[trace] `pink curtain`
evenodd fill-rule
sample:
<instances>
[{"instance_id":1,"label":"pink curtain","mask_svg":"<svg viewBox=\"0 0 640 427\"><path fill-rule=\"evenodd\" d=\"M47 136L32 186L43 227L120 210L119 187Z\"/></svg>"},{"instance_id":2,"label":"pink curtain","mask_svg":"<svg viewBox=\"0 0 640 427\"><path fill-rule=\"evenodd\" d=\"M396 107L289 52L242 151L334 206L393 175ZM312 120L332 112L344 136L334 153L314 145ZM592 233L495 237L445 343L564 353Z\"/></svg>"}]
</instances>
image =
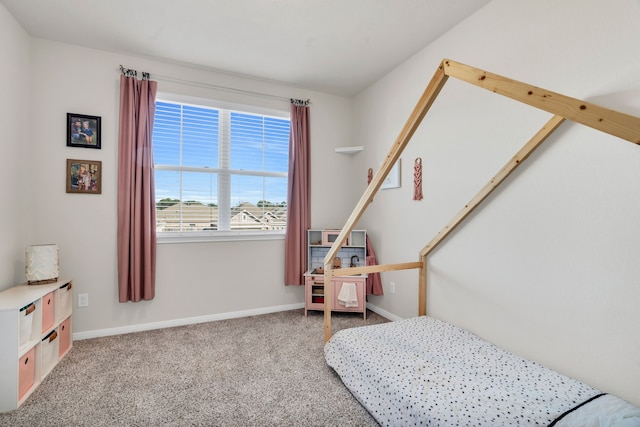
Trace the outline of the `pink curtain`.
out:
<instances>
[{"instance_id":1,"label":"pink curtain","mask_svg":"<svg viewBox=\"0 0 640 427\"><path fill-rule=\"evenodd\" d=\"M118 234L117 238L119 297L119 302L150 300L154 298L155 292L156 244L153 159L152 144L152 133L155 110L155 98L157 90L157 82L121 75L120 86L119 142L118 153Z\"/></svg>"},{"instance_id":2,"label":"pink curtain","mask_svg":"<svg viewBox=\"0 0 640 427\"><path fill-rule=\"evenodd\" d=\"M305 272L307 267L307 248L306 244L307 232L311 225L310 204L310 142L308 101L292 100L291 99L291 125L289 155L287 213L287 227L285 237L285 285L303 285Z\"/></svg>"}]
</instances>

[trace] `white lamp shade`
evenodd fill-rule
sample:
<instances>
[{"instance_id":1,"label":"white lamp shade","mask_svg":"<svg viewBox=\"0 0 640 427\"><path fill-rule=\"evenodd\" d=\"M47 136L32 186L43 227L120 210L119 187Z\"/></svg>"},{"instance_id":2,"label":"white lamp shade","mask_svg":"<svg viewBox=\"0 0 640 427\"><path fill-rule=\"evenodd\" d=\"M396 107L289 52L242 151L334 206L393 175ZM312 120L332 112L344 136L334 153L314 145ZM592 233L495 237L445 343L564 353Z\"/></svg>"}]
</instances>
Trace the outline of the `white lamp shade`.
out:
<instances>
[{"instance_id":1,"label":"white lamp shade","mask_svg":"<svg viewBox=\"0 0 640 427\"><path fill-rule=\"evenodd\" d=\"M46 244L44 245L35 245L26 247L25 266L26 279L29 283L45 281L55 281L59 275L59 252L57 244Z\"/></svg>"}]
</instances>

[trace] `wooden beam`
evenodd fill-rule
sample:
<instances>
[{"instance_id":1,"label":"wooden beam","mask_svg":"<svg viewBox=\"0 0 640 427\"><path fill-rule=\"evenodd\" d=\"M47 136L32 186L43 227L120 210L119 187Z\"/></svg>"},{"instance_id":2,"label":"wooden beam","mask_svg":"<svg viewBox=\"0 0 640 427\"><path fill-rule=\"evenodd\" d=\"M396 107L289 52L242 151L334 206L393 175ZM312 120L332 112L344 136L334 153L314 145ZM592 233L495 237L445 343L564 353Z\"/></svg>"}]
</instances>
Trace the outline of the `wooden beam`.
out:
<instances>
[{"instance_id":1,"label":"wooden beam","mask_svg":"<svg viewBox=\"0 0 640 427\"><path fill-rule=\"evenodd\" d=\"M331 261L330 263L325 263L324 268L324 342L326 343L330 339L332 335L331 318L331 314L332 306L331 308L332 283L331 281L334 276L332 265Z\"/></svg>"},{"instance_id":2,"label":"wooden beam","mask_svg":"<svg viewBox=\"0 0 640 427\"><path fill-rule=\"evenodd\" d=\"M473 198L440 232L421 250L420 256L425 257L434 249L497 187L552 133L566 120L562 117L557 115L551 118L516 154Z\"/></svg>"},{"instance_id":3,"label":"wooden beam","mask_svg":"<svg viewBox=\"0 0 640 427\"><path fill-rule=\"evenodd\" d=\"M325 258L325 263L332 262L347 237L370 203L403 151L443 87L446 82L447 78L443 71L443 65L441 63L418 102L386 157L384 162L379 171L375 175L348 219Z\"/></svg>"},{"instance_id":4,"label":"wooden beam","mask_svg":"<svg viewBox=\"0 0 640 427\"><path fill-rule=\"evenodd\" d=\"M405 262L407 263L385 264L356 267L342 268L338 271L340 276L353 276L363 274L392 271L411 269L422 268L422 262ZM336 272L334 269L334 273Z\"/></svg>"},{"instance_id":5,"label":"wooden beam","mask_svg":"<svg viewBox=\"0 0 640 427\"><path fill-rule=\"evenodd\" d=\"M442 62L436 71L390 150L381 168L375 175L349 217L324 259L324 266L325 294L327 291L327 285L331 289L330 277L333 277L332 264L338 252L348 236L368 206L372 202L373 198L397 160L415 132L448 79L443 70ZM329 340L332 334L331 329L331 309L325 296L324 313L324 331L325 343Z\"/></svg>"},{"instance_id":6,"label":"wooden beam","mask_svg":"<svg viewBox=\"0 0 640 427\"><path fill-rule=\"evenodd\" d=\"M495 74L447 59L443 60L445 74L454 77L504 96L508 97L537 108L610 134L640 145L640 118L625 114L584 101L553 92Z\"/></svg>"},{"instance_id":7,"label":"wooden beam","mask_svg":"<svg viewBox=\"0 0 640 427\"><path fill-rule=\"evenodd\" d=\"M418 316L426 316L427 312L426 308L427 300L427 263L427 259L426 255L421 257L421 261L422 267L419 273L419 283L418 306Z\"/></svg>"}]
</instances>

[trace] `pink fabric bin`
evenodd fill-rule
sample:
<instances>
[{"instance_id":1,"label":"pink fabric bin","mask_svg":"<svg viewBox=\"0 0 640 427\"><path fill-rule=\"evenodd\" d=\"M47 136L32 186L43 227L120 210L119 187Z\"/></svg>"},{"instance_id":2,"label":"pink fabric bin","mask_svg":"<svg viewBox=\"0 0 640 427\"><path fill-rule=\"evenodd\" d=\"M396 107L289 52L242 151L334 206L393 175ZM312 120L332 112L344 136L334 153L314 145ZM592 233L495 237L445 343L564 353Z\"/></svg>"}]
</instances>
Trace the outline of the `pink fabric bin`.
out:
<instances>
[{"instance_id":1,"label":"pink fabric bin","mask_svg":"<svg viewBox=\"0 0 640 427\"><path fill-rule=\"evenodd\" d=\"M19 382L18 393L18 400L22 399L25 395L33 386L35 379L35 346L19 359L18 382Z\"/></svg>"},{"instance_id":2,"label":"pink fabric bin","mask_svg":"<svg viewBox=\"0 0 640 427\"><path fill-rule=\"evenodd\" d=\"M71 341L71 318L69 317L61 323L58 329L59 331L59 357L61 357L67 352L70 347Z\"/></svg>"},{"instance_id":3,"label":"pink fabric bin","mask_svg":"<svg viewBox=\"0 0 640 427\"><path fill-rule=\"evenodd\" d=\"M54 324L54 293L52 292L42 297L42 333L44 333L51 328Z\"/></svg>"}]
</instances>

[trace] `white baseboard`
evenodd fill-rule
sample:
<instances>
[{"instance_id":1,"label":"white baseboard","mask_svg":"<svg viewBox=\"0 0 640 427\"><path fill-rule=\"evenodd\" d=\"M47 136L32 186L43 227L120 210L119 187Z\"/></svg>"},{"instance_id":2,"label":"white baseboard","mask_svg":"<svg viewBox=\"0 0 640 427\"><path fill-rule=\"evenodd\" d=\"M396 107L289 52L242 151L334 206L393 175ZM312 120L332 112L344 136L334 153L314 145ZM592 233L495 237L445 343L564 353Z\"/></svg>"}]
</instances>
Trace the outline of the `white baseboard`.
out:
<instances>
[{"instance_id":1,"label":"white baseboard","mask_svg":"<svg viewBox=\"0 0 640 427\"><path fill-rule=\"evenodd\" d=\"M166 328L209 322L237 318L252 316L304 308L304 303L292 304L239 311L200 316L148 323L138 324L120 327L80 332L73 333L73 340L79 340L131 333ZM392 321L402 320L402 318L370 303L367 303L367 308L372 311Z\"/></svg>"},{"instance_id":2,"label":"white baseboard","mask_svg":"<svg viewBox=\"0 0 640 427\"><path fill-rule=\"evenodd\" d=\"M304 303L291 304L240 311L193 317L148 323L112 328L81 332L73 333L73 340L79 340L138 332L201 323L258 315L304 308Z\"/></svg>"},{"instance_id":3,"label":"white baseboard","mask_svg":"<svg viewBox=\"0 0 640 427\"><path fill-rule=\"evenodd\" d=\"M372 311L392 321L398 321L404 319L391 313L385 310L370 303L367 303L367 308Z\"/></svg>"}]
</instances>

